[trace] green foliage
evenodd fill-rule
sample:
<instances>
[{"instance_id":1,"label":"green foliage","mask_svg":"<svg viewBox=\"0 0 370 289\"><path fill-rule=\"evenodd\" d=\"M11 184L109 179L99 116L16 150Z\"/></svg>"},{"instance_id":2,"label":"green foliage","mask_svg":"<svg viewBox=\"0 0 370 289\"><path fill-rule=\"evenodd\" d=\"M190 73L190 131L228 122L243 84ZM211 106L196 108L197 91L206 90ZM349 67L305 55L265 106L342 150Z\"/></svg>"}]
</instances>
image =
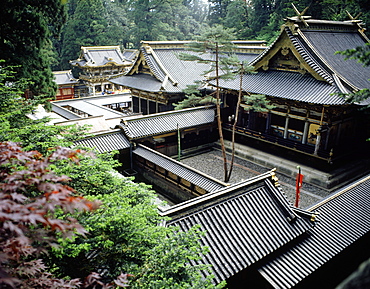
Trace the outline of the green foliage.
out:
<instances>
[{"instance_id":1,"label":"green foliage","mask_svg":"<svg viewBox=\"0 0 370 289\"><path fill-rule=\"evenodd\" d=\"M86 135L82 127L73 126L56 126L47 124L47 119L36 121L30 119L21 127L15 128L11 128L0 130L0 139L5 139L24 144L23 145L25 150L36 150L44 154L57 146L70 147L73 145L73 141L82 138L82 136Z\"/></svg>"},{"instance_id":2,"label":"green foliage","mask_svg":"<svg viewBox=\"0 0 370 289\"><path fill-rule=\"evenodd\" d=\"M182 0L151 0L138 0L134 1L130 1L128 7L131 12L129 16L133 24L129 33L135 46L139 46L140 41L145 40L145 41L152 40L156 41L161 40L185 40L192 39L194 34L198 33L202 24L193 18L195 17L202 19L200 10L193 16L189 7L192 7L192 11L197 8L202 9L202 5L199 3L188 3L188 7L184 5Z\"/></svg>"},{"instance_id":3,"label":"green foliage","mask_svg":"<svg viewBox=\"0 0 370 289\"><path fill-rule=\"evenodd\" d=\"M357 59L358 61L359 62L363 64L363 66L369 66L370 64L370 44L366 42L364 46L360 46L353 49L349 49L345 51L340 51L336 53L339 54L345 55L348 56L344 59Z\"/></svg>"},{"instance_id":4,"label":"green foliage","mask_svg":"<svg viewBox=\"0 0 370 289\"><path fill-rule=\"evenodd\" d=\"M234 2L231 0L209 0L208 3L210 4L209 13L209 22L210 26L212 26L216 24L221 24L223 19L226 17L228 5L232 2Z\"/></svg>"},{"instance_id":5,"label":"green foliage","mask_svg":"<svg viewBox=\"0 0 370 289\"><path fill-rule=\"evenodd\" d=\"M6 66L5 60L0 60L0 124L2 128L18 127L24 123L27 119L26 114L32 112L32 110L38 102L34 99L32 100L28 100L23 97L23 93L29 82L28 83L25 79L19 78L19 74L14 71L16 67L12 66Z\"/></svg>"},{"instance_id":6,"label":"green foliage","mask_svg":"<svg viewBox=\"0 0 370 289\"><path fill-rule=\"evenodd\" d=\"M81 46L95 46L118 45L125 45L131 40L127 38L127 33L130 25L128 17L126 13L126 6L117 1L113 2L109 1L95 0L88 0L84 1L68 1L68 19L62 31L62 38L59 44L61 46L60 53L61 62L60 64L63 69L69 69L69 61L78 58Z\"/></svg>"},{"instance_id":7,"label":"green foliage","mask_svg":"<svg viewBox=\"0 0 370 289\"><path fill-rule=\"evenodd\" d=\"M113 287L102 282L108 281L126 288L128 275L124 272L136 275L130 281L132 288L180 288L212 288L211 277L202 280L199 270L204 268L187 265L190 258L194 259L198 258L197 252L201 252L200 244L196 242L198 234L192 230L188 233L175 233L175 229L158 225L163 222L157 211L154 192L145 184L135 183L130 179L115 173L114 169L119 163L113 159L113 153L95 156L90 153L80 155L81 149L71 153L68 149L57 148L61 146L69 146L84 132L78 127L47 126L46 120L34 121L21 114L32 111L37 103L26 101L21 95L22 81L7 82L13 76L12 68L1 67L0 95L2 118L0 129L0 138L24 143L27 152L22 155L16 146L15 152L16 156L2 166L2 177L8 170L15 185L7 180L2 183L2 194L8 189L18 188L25 197L43 197L39 211L31 212L39 221L38 212L51 206L60 207L57 202L67 206L72 202L82 201L81 193L93 202L85 202L90 210L89 205L99 201L103 204L97 211L77 213L73 206L69 206L68 215L53 207L53 212L43 214L47 217L60 216L49 225L58 225L73 220L71 228L82 231L81 224L89 234L85 238L75 235L66 240L63 235L63 227L59 228L59 242L61 246L48 254L43 255L43 260L52 268L52 272L60 277L83 278L101 269L107 270L103 280L94 274L86 279L88 283L111 288ZM19 263L28 259L25 266L34 270L26 276L37 276L32 279L26 278L27 285L41 277L45 281L65 283L56 278L49 280L51 275L45 271L45 263L35 259L33 251L24 258L18 259ZM27 241L34 240L48 241L51 235L47 233L35 236L37 224L32 219ZM15 262L16 266L9 265L10 271L25 267ZM77 289L81 282L74 280L65 284L72 284ZM61 194L61 198L52 190L65 192L69 195ZM5 149L5 156L10 156L9 149ZM12 194L20 200L25 198ZM10 196L4 196L5 201L9 200ZM75 209L86 208L81 205ZM42 275L44 270L48 276ZM21 119L14 123L17 117ZM47 284L45 288L52 288Z\"/></svg>"},{"instance_id":8,"label":"green foliage","mask_svg":"<svg viewBox=\"0 0 370 289\"><path fill-rule=\"evenodd\" d=\"M80 214L78 218L81 224L85 227L89 234L88 239L76 237L70 240L61 240L61 247L55 249L53 261L56 265L60 274L66 274L72 277L80 276L89 271L106 270L105 279L110 280L120 272L129 272L133 276L130 282L130 288L216 288L211 284L212 275L203 280L200 270L207 270L207 265L192 266L188 263L189 259L196 260L205 252L200 246L198 240L202 234L196 227L187 232L176 232L176 228L171 227L157 226L164 220L158 215L153 193L147 185L141 183L137 184L126 178L116 178L117 184L114 191L89 197L90 200L99 200L101 204L100 208L92 214L88 213ZM68 264L75 264L72 271Z\"/></svg>"},{"instance_id":9,"label":"green foliage","mask_svg":"<svg viewBox=\"0 0 370 289\"><path fill-rule=\"evenodd\" d=\"M108 194L114 192L122 185L122 181L113 174L115 168L119 165L118 161L113 159L114 152L110 153L106 153L95 156L92 153L81 157L78 166L72 164L65 161L58 163L54 169L55 170L62 174L68 175L72 180L73 186L77 191L84 195L91 195ZM143 198L149 195L142 195Z\"/></svg>"},{"instance_id":10,"label":"green foliage","mask_svg":"<svg viewBox=\"0 0 370 289\"><path fill-rule=\"evenodd\" d=\"M59 148L46 158L36 151L26 152L17 144L10 142L0 142L0 212L1 216L0 229L0 249L2 253L0 257L0 288L78 288L82 283L78 280L65 281L57 278L49 273L43 261L40 257L40 253L50 248L58 235L63 238L67 238L76 234L84 235L86 232L83 228L75 219L66 217L72 212L88 211L95 207L99 204L74 196L74 189L62 183L68 182L68 177L58 175L49 169L50 165L58 159L76 160L76 152Z\"/></svg>"},{"instance_id":11,"label":"green foliage","mask_svg":"<svg viewBox=\"0 0 370 289\"><path fill-rule=\"evenodd\" d=\"M192 61L209 65L209 69L203 71L202 75L206 75L210 78L223 79L231 79L235 77L233 70L239 62L237 58L233 54L233 50L235 47L230 40L234 39L235 34L233 29L225 28L221 25L216 25L213 27L204 29L201 35L196 37L196 41L191 42L185 46L188 51L177 54L180 60L187 61ZM216 105L220 104L220 99L211 95L202 96L200 90L199 92L200 82L194 85L190 85L184 91L186 94L186 98L175 106L178 109L194 106L215 103Z\"/></svg>"},{"instance_id":12,"label":"green foliage","mask_svg":"<svg viewBox=\"0 0 370 289\"><path fill-rule=\"evenodd\" d=\"M222 23L225 27L235 29L236 39L247 39L252 33L252 32L249 26L248 10L248 6L245 0L237 0L235 1L231 1L229 5L227 6L226 11L227 12L224 18L222 18Z\"/></svg>"},{"instance_id":13,"label":"green foliage","mask_svg":"<svg viewBox=\"0 0 370 289\"><path fill-rule=\"evenodd\" d=\"M26 116L32 113L40 102L36 99L26 99L23 95L24 88L27 87L29 82L24 79L19 79L14 71L14 66L4 66L0 67L0 141L10 141L22 143L25 150L36 150L43 154L50 153L50 148L54 148L58 146L70 147L76 139L81 138L84 134L84 127L68 126L53 126L47 125L48 119L36 120L32 120Z\"/></svg>"},{"instance_id":14,"label":"green foliage","mask_svg":"<svg viewBox=\"0 0 370 289\"><path fill-rule=\"evenodd\" d=\"M205 234L199 227L193 227L187 232L173 232L169 238L165 238L160 242L151 250L143 268L138 274L134 283L132 284L133 288L173 288L171 289L194 288L200 289L209 288L224 288L225 282L215 285L212 284L213 275L209 274L206 278L201 275L201 271L210 273L210 268L206 265L186 264L184 267L184 261L191 260L194 262L200 260L201 256L207 253L206 248L201 249L199 246L199 238Z\"/></svg>"},{"instance_id":15,"label":"green foliage","mask_svg":"<svg viewBox=\"0 0 370 289\"><path fill-rule=\"evenodd\" d=\"M203 105L212 105L216 103L215 99L212 95L208 95L204 96L202 91L199 90L199 84L196 84L192 85L188 85L186 89L182 91L185 92L185 99L176 104L174 104L176 110Z\"/></svg>"},{"instance_id":16,"label":"green foliage","mask_svg":"<svg viewBox=\"0 0 370 289\"><path fill-rule=\"evenodd\" d=\"M245 104L249 105L252 107L253 111L260 112L266 112L274 108L274 106L270 104L269 103L265 95L253 94L249 94L251 95L244 96L244 100Z\"/></svg>"},{"instance_id":17,"label":"green foliage","mask_svg":"<svg viewBox=\"0 0 370 289\"><path fill-rule=\"evenodd\" d=\"M17 1L9 0L4 0L2 3L2 14L0 18L0 59L5 59L7 64L16 67L18 79L24 78L33 80L28 83L28 87L34 95L41 95L45 98L54 98L56 90L56 85L53 79L50 64L51 59L48 51L50 51L50 42L49 37L57 37L62 26L65 20L64 10L60 0L33 1L21 0Z\"/></svg>"}]
</instances>

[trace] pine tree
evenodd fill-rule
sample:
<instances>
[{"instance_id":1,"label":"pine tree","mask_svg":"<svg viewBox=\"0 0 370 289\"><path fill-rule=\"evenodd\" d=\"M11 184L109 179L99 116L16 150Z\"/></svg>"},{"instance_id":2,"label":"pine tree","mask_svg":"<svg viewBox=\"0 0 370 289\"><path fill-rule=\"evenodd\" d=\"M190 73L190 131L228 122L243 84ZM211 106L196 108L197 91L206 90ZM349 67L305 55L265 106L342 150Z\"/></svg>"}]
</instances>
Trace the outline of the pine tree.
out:
<instances>
[{"instance_id":1,"label":"pine tree","mask_svg":"<svg viewBox=\"0 0 370 289\"><path fill-rule=\"evenodd\" d=\"M228 181L228 169L226 151L223 134L221 116L221 101L219 85L219 79L229 79L234 77L232 70L238 62L238 59L232 56L232 51L234 47L230 40L234 37L234 31L230 29L225 29L220 25L215 26L205 30L202 35L197 38L197 41L189 43L186 47L191 51L195 52L198 54L180 53L179 58L185 61L195 61L199 63L206 63L210 65L209 70L203 72L204 75L212 75L216 82L215 100L216 108L216 117L221 147L224 163L223 162L224 170L224 180Z\"/></svg>"}]
</instances>

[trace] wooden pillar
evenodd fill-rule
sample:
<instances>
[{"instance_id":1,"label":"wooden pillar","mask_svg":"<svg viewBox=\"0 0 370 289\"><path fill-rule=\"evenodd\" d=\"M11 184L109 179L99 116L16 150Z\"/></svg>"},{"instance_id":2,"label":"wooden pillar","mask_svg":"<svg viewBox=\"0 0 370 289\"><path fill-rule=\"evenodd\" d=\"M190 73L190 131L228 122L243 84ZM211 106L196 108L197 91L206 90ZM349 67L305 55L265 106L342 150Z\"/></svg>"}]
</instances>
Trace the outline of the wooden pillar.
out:
<instances>
[{"instance_id":1,"label":"wooden pillar","mask_svg":"<svg viewBox=\"0 0 370 289\"><path fill-rule=\"evenodd\" d=\"M268 133L270 129L271 123L271 114L269 111L267 115L265 130L265 133Z\"/></svg>"},{"instance_id":2,"label":"wooden pillar","mask_svg":"<svg viewBox=\"0 0 370 289\"><path fill-rule=\"evenodd\" d=\"M323 122L325 111L325 107L322 108L322 113L320 123L320 127L319 125L318 131L315 147L314 155L317 155L318 153L319 147L320 149L321 139L321 134Z\"/></svg>"},{"instance_id":3,"label":"wooden pillar","mask_svg":"<svg viewBox=\"0 0 370 289\"><path fill-rule=\"evenodd\" d=\"M284 136L283 134L284 139L287 139L288 137L289 121L289 116L286 116L285 123L284 132Z\"/></svg>"},{"instance_id":4,"label":"wooden pillar","mask_svg":"<svg viewBox=\"0 0 370 289\"><path fill-rule=\"evenodd\" d=\"M149 116L150 112L150 101L148 97L147 99L147 113Z\"/></svg>"},{"instance_id":5,"label":"wooden pillar","mask_svg":"<svg viewBox=\"0 0 370 289\"><path fill-rule=\"evenodd\" d=\"M339 145L340 141L341 133L342 126L342 122L338 124L338 126L336 138L336 145Z\"/></svg>"},{"instance_id":6,"label":"wooden pillar","mask_svg":"<svg viewBox=\"0 0 370 289\"><path fill-rule=\"evenodd\" d=\"M142 112L141 107L141 101L140 92L138 96L137 95L138 99L138 112L141 113Z\"/></svg>"},{"instance_id":7,"label":"wooden pillar","mask_svg":"<svg viewBox=\"0 0 370 289\"><path fill-rule=\"evenodd\" d=\"M321 125L318 130L319 130L319 132L316 139L315 149L314 151L314 155L318 155L318 151L320 146L321 140Z\"/></svg>"},{"instance_id":8,"label":"wooden pillar","mask_svg":"<svg viewBox=\"0 0 370 289\"><path fill-rule=\"evenodd\" d=\"M158 99L158 95L156 95L156 103L155 101L156 108L155 110L157 110L154 112L158 113L159 111L158 112L159 108Z\"/></svg>"},{"instance_id":9,"label":"wooden pillar","mask_svg":"<svg viewBox=\"0 0 370 289\"><path fill-rule=\"evenodd\" d=\"M310 124L308 120L306 120L304 124L304 129L302 139L302 144L306 144L307 142L308 136L308 132L309 126Z\"/></svg>"},{"instance_id":10,"label":"wooden pillar","mask_svg":"<svg viewBox=\"0 0 370 289\"><path fill-rule=\"evenodd\" d=\"M328 148L329 141L330 135L331 129L332 131L332 126L331 126L327 128L327 132L325 142L325 150L329 149Z\"/></svg>"}]
</instances>

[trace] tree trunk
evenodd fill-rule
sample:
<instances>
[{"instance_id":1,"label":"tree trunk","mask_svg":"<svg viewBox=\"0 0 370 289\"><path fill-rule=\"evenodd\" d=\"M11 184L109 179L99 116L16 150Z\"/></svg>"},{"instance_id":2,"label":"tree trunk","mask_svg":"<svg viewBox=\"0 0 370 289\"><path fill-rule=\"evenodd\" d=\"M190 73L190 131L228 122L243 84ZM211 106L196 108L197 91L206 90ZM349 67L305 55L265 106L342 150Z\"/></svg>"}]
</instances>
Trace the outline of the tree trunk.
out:
<instances>
[{"instance_id":1,"label":"tree trunk","mask_svg":"<svg viewBox=\"0 0 370 289\"><path fill-rule=\"evenodd\" d=\"M242 64L240 76L239 90L237 103L236 108L234 121L232 129L232 153L231 158L229 171L226 179L225 182L228 182L230 179L234 164L235 152L235 133L236 127L238 120L240 107L242 96L242 88L243 68L243 64Z\"/></svg>"},{"instance_id":2,"label":"tree trunk","mask_svg":"<svg viewBox=\"0 0 370 289\"><path fill-rule=\"evenodd\" d=\"M227 182L228 173L227 162L226 150L224 141L222 128L221 111L220 105L221 105L220 97L219 84L219 72L218 47L218 43L216 43L216 50L215 52L216 60L215 64L216 68L216 102L217 122L221 147L223 157L224 165L224 181Z\"/></svg>"}]
</instances>

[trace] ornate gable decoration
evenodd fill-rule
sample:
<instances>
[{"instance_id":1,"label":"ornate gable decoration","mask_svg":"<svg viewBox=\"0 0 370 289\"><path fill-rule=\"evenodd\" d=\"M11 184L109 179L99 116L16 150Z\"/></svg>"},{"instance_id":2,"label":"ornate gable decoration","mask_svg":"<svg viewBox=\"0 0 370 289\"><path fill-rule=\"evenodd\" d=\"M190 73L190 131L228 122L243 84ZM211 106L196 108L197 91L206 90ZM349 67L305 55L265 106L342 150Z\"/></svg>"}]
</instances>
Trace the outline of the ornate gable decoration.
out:
<instances>
[{"instance_id":1,"label":"ornate gable decoration","mask_svg":"<svg viewBox=\"0 0 370 289\"><path fill-rule=\"evenodd\" d=\"M308 73L317 80L324 81L337 87L338 91L344 93L370 87L370 84L365 76L369 74L369 67L365 67L353 60L345 60L343 56L335 54L336 52L354 48L369 43L369 40L363 32L362 21L350 16L350 21L341 21L319 20L304 15L307 10L307 8L300 13L293 4L293 7L297 15L286 19L286 23L282 27L279 37L262 53L250 64L257 70L263 71L273 70L295 72L303 74Z\"/></svg>"}]
</instances>

